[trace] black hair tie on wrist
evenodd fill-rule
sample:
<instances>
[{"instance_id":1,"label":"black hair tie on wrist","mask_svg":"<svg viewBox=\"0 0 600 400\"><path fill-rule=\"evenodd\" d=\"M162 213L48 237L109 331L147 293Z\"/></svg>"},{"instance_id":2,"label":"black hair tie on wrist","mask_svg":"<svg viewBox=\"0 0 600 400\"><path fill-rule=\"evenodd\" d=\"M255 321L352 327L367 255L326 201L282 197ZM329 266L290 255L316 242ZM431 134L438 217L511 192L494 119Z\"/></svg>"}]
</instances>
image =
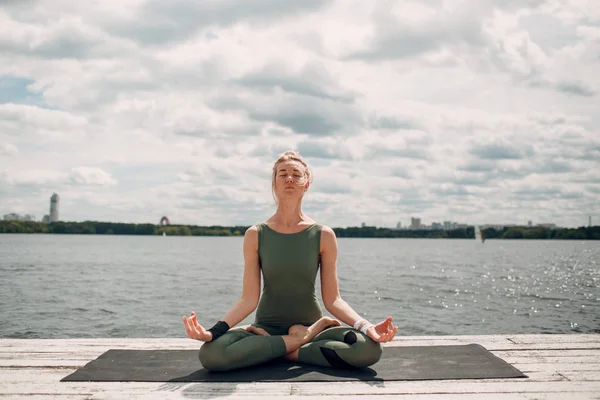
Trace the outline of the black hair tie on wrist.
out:
<instances>
[{"instance_id":1,"label":"black hair tie on wrist","mask_svg":"<svg viewBox=\"0 0 600 400\"><path fill-rule=\"evenodd\" d=\"M224 321L219 321L211 328L207 330L212 333L212 337L211 341L213 341L227 332L230 328L228 324Z\"/></svg>"}]
</instances>

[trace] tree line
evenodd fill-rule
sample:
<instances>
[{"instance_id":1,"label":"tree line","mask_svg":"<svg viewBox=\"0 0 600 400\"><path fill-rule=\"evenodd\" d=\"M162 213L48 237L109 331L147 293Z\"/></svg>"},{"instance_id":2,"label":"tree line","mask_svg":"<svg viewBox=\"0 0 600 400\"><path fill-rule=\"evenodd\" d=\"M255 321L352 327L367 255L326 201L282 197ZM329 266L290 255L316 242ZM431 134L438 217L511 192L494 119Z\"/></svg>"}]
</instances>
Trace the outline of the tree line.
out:
<instances>
[{"instance_id":1,"label":"tree line","mask_svg":"<svg viewBox=\"0 0 600 400\"><path fill-rule=\"evenodd\" d=\"M0 233L59 234L93 234L116 235L160 235L164 233L169 236L242 236L250 226L208 226L186 225L168 225L164 226L146 223L137 224L133 223L99 222L95 221L73 222L65 222L61 221L48 224L34 221L0 221ZM565 228L523 227L506 227L501 230L490 228L482 230L483 238L488 239L534 239L583 240L600 240L600 225L591 227ZM435 238L468 239L474 238L474 226L450 230L401 230L373 227L362 227L332 228L338 237L379 238Z\"/></svg>"}]
</instances>

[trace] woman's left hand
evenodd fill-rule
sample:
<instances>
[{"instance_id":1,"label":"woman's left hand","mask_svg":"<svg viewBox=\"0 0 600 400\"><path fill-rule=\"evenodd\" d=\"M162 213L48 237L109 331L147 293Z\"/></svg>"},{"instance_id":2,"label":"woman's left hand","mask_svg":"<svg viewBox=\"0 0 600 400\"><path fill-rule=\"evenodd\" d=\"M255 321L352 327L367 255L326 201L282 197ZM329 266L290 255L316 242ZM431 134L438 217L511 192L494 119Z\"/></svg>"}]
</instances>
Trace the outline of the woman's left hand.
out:
<instances>
[{"instance_id":1,"label":"woman's left hand","mask_svg":"<svg viewBox=\"0 0 600 400\"><path fill-rule=\"evenodd\" d=\"M383 321L367 329L366 334L372 339L376 342L382 343L391 341L394 337L399 327L393 325L392 321L392 317L388 317Z\"/></svg>"}]
</instances>

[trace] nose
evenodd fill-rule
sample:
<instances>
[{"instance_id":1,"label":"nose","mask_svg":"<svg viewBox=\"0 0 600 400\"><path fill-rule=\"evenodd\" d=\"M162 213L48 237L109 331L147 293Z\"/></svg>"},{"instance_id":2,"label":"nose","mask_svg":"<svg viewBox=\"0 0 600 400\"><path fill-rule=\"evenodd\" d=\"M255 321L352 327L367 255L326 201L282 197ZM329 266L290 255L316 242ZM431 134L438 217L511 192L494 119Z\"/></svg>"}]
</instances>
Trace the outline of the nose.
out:
<instances>
[{"instance_id":1,"label":"nose","mask_svg":"<svg viewBox=\"0 0 600 400\"><path fill-rule=\"evenodd\" d=\"M288 182L293 182L293 177L289 175L287 175L285 179L286 184Z\"/></svg>"}]
</instances>

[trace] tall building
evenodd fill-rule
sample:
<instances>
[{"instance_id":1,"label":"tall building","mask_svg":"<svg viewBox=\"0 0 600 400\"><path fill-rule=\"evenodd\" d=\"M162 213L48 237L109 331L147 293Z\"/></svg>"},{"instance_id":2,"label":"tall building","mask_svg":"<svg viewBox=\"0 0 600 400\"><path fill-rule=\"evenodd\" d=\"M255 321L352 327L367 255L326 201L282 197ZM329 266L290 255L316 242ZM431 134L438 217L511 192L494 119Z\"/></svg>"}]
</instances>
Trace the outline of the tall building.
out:
<instances>
[{"instance_id":1,"label":"tall building","mask_svg":"<svg viewBox=\"0 0 600 400\"><path fill-rule=\"evenodd\" d=\"M421 219L419 218L412 218L411 216L411 229L414 230L419 230L421 227Z\"/></svg>"},{"instance_id":2,"label":"tall building","mask_svg":"<svg viewBox=\"0 0 600 400\"><path fill-rule=\"evenodd\" d=\"M59 198L58 194L55 193L51 196L50 201L50 211L49 222L57 222L59 219L59 202L60 198Z\"/></svg>"}]
</instances>

